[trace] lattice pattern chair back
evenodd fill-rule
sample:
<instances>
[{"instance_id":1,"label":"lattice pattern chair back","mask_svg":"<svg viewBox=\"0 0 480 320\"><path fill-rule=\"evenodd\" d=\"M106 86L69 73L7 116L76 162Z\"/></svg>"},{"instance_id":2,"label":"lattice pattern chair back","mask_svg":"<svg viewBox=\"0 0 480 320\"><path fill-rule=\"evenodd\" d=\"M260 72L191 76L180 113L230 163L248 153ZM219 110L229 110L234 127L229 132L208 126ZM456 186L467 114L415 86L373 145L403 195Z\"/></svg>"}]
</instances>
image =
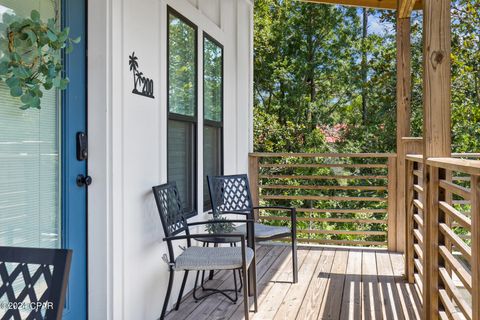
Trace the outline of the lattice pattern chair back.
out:
<instances>
[{"instance_id":1,"label":"lattice pattern chair back","mask_svg":"<svg viewBox=\"0 0 480 320\"><path fill-rule=\"evenodd\" d=\"M225 211L233 211L250 212L253 206L251 198L250 187L249 188L248 178L246 174L241 175L219 176L208 176L207 178L212 201L212 209L214 214L220 214Z\"/></svg>"},{"instance_id":2,"label":"lattice pattern chair back","mask_svg":"<svg viewBox=\"0 0 480 320\"><path fill-rule=\"evenodd\" d=\"M64 307L65 296L72 254L72 250L58 249L49 249L6 247L0 247L0 304L7 307L0 308L0 319L25 319L46 320L61 319Z\"/></svg>"},{"instance_id":3,"label":"lattice pattern chair back","mask_svg":"<svg viewBox=\"0 0 480 320\"><path fill-rule=\"evenodd\" d=\"M185 231L188 232L187 222L185 218L181 200L179 194L176 184L174 182L152 187L155 198L166 237L173 236Z\"/></svg>"}]
</instances>

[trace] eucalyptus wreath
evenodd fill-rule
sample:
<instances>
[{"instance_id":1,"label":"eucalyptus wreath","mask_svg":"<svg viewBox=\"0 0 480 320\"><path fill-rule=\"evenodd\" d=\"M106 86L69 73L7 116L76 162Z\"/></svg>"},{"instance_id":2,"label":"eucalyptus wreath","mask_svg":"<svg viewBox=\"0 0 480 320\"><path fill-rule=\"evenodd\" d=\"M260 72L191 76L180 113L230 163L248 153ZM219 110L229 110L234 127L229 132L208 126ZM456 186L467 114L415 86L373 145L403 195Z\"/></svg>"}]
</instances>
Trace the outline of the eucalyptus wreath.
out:
<instances>
[{"instance_id":1,"label":"eucalyptus wreath","mask_svg":"<svg viewBox=\"0 0 480 320\"><path fill-rule=\"evenodd\" d=\"M7 12L3 14L0 26L0 81L4 81L10 89L11 96L20 98L22 104L21 109L36 108L40 109L41 99L43 95L43 90L49 90L55 88L65 90L70 80L62 75L63 69L61 53L62 48L68 54L72 52L74 44L80 43L80 37L73 39L69 37L70 30L67 26L62 30L58 25L56 19L50 18L46 23L41 20L39 11L33 10L28 18L21 18Z\"/></svg>"}]
</instances>

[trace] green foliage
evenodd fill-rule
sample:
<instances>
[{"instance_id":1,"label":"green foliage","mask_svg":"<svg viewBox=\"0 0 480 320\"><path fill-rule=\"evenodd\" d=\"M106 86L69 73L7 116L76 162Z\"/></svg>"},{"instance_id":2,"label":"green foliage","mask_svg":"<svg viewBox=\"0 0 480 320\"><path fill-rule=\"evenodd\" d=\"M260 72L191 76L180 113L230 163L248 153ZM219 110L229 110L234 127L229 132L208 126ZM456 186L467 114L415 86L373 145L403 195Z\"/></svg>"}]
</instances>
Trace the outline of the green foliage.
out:
<instances>
[{"instance_id":1,"label":"green foliage","mask_svg":"<svg viewBox=\"0 0 480 320\"><path fill-rule=\"evenodd\" d=\"M222 216L218 216L211 220L212 221L225 221L223 222L217 223L207 224L206 229L207 232L213 234L225 233L229 233L234 232L235 228L233 224L234 223L228 222L228 219Z\"/></svg>"},{"instance_id":2,"label":"green foliage","mask_svg":"<svg viewBox=\"0 0 480 320\"><path fill-rule=\"evenodd\" d=\"M80 43L80 38L73 39L69 37L69 27L60 30L55 19L50 19L46 22L42 21L38 11L33 10L29 18L21 18L4 12L0 26L0 51L4 54L0 60L0 79L7 84L13 97L19 97L23 104L22 109L35 108L40 108L43 91L54 88L65 90L70 81L62 76L63 67L61 57L61 50L64 49L67 54L72 52L74 44Z\"/></svg>"},{"instance_id":3,"label":"green foliage","mask_svg":"<svg viewBox=\"0 0 480 320\"><path fill-rule=\"evenodd\" d=\"M255 151L296 152L314 151L321 152L396 152L396 64L395 13L390 11L369 11L369 18L374 17L390 29L381 34L369 32L366 38L362 39L362 17L357 9L327 5L313 4L290 0L257 0L255 4L255 33L254 37L255 69L254 83L255 95ZM480 2L469 0L453 0L452 8L452 152L480 152L480 20ZM415 12L412 18L412 114L412 136L421 136L423 123L423 67L422 63L423 51L422 35L423 23L421 13ZM308 147L309 136L322 136L319 128L335 126L339 124L345 125L347 129L335 143L322 141ZM367 51L367 80L363 80L361 57ZM366 110L362 110L362 93L367 97Z\"/></svg>"},{"instance_id":4,"label":"green foliage","mask_svg":"<svg viewBox=\"0 0 480 320\"><path fill-rule=\"evenodd\" d=\"M366 38L362 36L362 17L360 10L337 6L314 4L291 0L255 0L254 64L255 68L254 81L254 149L260 152L396 152L396 17L393 11L368 11L369 20L373 17L388 28L384 33L367 32ZM452 152L480 152L480 1L452 0ZM282 200L263 200L263 205L283 205L306 209L321 209L315 212L298 211L298 218L314 218L314 221L298 220L298 229L331 230L355 230L386 231L386 201ZM423 48L422 35L423 23L421 13L414 12L411 20L412 64L412 105L411 110L412 136L421 136L423 123ZM261 169L261 175L386 175L386 169L312 168L265 168ZM262 195L345 197L386 197L386 191L333 190L274 189L262 188ZM324 180L276 179L262 179L262 185L277 184L288 186L319 186L354 185L361 180L330 179ZM363 164L373 159L305 159L295 158L279 159L273 158L265 160L274 163L327 163L350 161ZM385 236L378 233L366 236L330 234L309 235L316 238L379 241L385 240ZM360 209L377 210L373 213L336 213L334 209ZM326 218L356 219L357 222L323 222L317 221ZM362 181L367 186L385 186L385 181L373 180ZM328 128L344 127L333 140ZM267 211L267 215L284 215L283 211ZM380 220L375 223L361 223L357 219ZM288 225L288 221L275 220L268 223ZM307 237L301 231L298 237ZM366 55L366 64L361 62Z\"/></svg>"},{"instance_id":5,"label":"green foliage","mask_svg":"<svg viewBox=\"0 0 480 320\"><path fill-rule=\"evenodd\" d=\"M170 112L191 117L195 115L196 93L197 82L196 65L196 30L181 19L170 13L169 20L169 50L168 55L169 67L169 110Z\"/></svg>"}]
</instances>

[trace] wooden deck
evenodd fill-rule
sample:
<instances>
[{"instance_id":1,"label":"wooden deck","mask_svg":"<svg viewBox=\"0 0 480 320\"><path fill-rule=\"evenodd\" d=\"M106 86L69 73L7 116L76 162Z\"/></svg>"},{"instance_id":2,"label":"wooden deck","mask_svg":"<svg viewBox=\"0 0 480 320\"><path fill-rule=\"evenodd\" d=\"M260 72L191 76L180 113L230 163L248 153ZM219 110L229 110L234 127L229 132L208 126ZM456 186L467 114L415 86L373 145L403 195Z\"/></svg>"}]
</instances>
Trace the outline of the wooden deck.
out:
<instances>
[{"instance_id":1,"label":"wooden deck","mask_svg":"<svg viewBox=\"0 0 480 320\"><path fill-rule=\"evenodd\" d=\"M404 271L404 260L402 255L379 249L359 248L315 247L299 247L298 255L299 267L299 284L291 284L291 256L289 247L278 245L262 245L257 248L257 267L259 302L259 309L257 313L251 313L251 319L289 319L420 319L419 301L414 287L405 282L403 275ZM240 297L236 305L220 295L214 295L196 304L190 294L183 301L179 311L172 311L166 319L210 320L231 319L243 319L243 303ZM206 287L233 288L232 272L218 272L214 279L207 282Z\"/></svg>"}]
</instances>

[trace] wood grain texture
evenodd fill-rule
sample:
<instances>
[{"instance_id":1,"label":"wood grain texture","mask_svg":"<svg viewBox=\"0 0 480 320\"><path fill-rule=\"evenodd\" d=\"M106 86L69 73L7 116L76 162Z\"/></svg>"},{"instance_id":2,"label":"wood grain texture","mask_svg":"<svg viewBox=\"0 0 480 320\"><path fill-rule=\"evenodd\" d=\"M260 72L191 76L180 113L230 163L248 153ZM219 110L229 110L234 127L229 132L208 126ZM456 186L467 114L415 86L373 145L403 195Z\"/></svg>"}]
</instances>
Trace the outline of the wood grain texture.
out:
<instances>
[{"instance_id":1,"label":"wood grain texture","mask_svg":"<svg viewBox=\"0 0 480 320\"><path fill-rule=\"evenodd\" d=\"M253 205L258 207L259 203L259 187L258 189L259 181L259 158L254 156L249 155L249 178L250 188L252 199Z\"/></svg>"},{"instance_id":2,"label":"wood grain texture","mask_svg":"<svg viewBox=\"0 0 480 320\"><path fill-rule=\"evenodd\" d=\"M414 248L414 238L413 231L415 227L413 218L414 214L414 207L413 203L414 197L414 179L413 175L414 163L408 159L406 163L405 179L406 183L405 187L406 191L406 201L405 205L406 213L406 227L405 234L406 232L405 265L405 273L407 277L407 281L410 283L414 283L414 267L413 263L415 255Z\"/></svg>"},{"instance_id":3,"label":"wood grain texture","mask_svg":"<svg viewBox=\"0 0 480 320\"><path fill-rule=\"evenodd\" d=\"M439 188L440 173L438 168L427 166L427 168L423 171L427 173L424 178L426 182L426 198L424 206L424 243L423 280L424 287L423 290L424 313L425 319L437 319L439 310L438 299L438 291L439 287L438 280L438 260L439 230L438 226L439 220L439 208L438 203L440 199Z\"/></svg>"},{"instance_id":4,"label":"wood grain texture","mask_svg":"<svg viewBox=\"0 0 480 320\"><path fill-rule=\"evenodd\" d=\"M279 245L263 245L258 247L257 270L259 297L259 309L257 313L250 312L251 319L271 320L310 319L420 319L419 300L414 286L407 283L402 277L403 259L400 254L369 248L340 248L299 246L299 283L291 284L291 258L289 246ZM243 320L242 294L235 305L221 295L215 295L195 303L189 293L182 303L179 311L172 311L167 315L167 319L210 320ZM214 279L206 282L206 286L227 289L233 287L231 271L216 273Z\"/></svg>"},{"instance_id":5,"label":"wood grain texture","mask_svg":"<svg viewBox=\"0 0 480 320\"><path fill-rule=\"evenodd\" d=\"M451 57L451 19L450 12L451 0L423 0L423 29L424 35L423 39L424 65L423 97L424 101L423 133L424 143L424 159L432 157L449 157L451 154Z\"/></svg>"},{"instance_id":6,"label":"wood grain texture","mask_svg":"<svg viewBox=\"0 0 480 320\"><path fill-rule=\"evenodd\" d=\"M471 200L472 206L471 210L472 222L472 240L471 244L472 252L472 300L472 319L476 320L480 320L480 176L472 176L471 181Z\"/></svg>"},{"instance_id":7,"label":"wood grain texture","mask_svg":"<svg viewBox=\"0 0 480 320\"><path fill-rule=\"evenodd\" d=\"M416 4L416 0L398 0L398 7L397 16L401 19L409 19L414 8Z\"/></svg>"},{"instance_id":8,"label":"wood grain texture","mask_svg":"<svg viewBox=\"0 0 480 320\"><path fill-rule=\"evenodd\" d=\"M397 178L395 190L397 199L396 208L396 229L397 229L395 242L390 244L395 246L396 251L404 252L405 248L405 238L406 216L405 202L406 198L405 191L405 164L405 157L408 151L407 146L402 139L410 135L410 120L411 98L411 62L410 19L401 16L401 10L405 3L409 1L415 2L415 0L398 0L397 25L396 43L397 49L397 75L396 98L397 103L396 114L397 131L396 132L396 145L397 155L396 174Z\"/></svg>"},{"instance_id":9,"label":"wood grain texture","mask_svg":"<svg viewBox=\"0 0 480 320\"><path fill-rule=\"evenodd\" d=\"M396 0L300 0L306 2L329 4L334 4L364 8L381 9L393 10L397 9L398 5ZM413 8L415 10L420 10L422 7L421 2L416 2Z\"/></svg>"},{"instance_id":10,"label":"wood grain texture","mask_svg":"<svg viewBox=\"0 0 480 320\"><path fill-rule=\"evenodd\" d=\"M399 217L397 215L397 195L398 197L397 188L397 159L393 158L389 158L388 161L388 216L388 226L387 224L388 232L388 236L387 240L388 244L388 249L392 251L404 251L405 235L405 216ZM402 194L403 200L404 202L404 194ZM397 247L400 245L400 248Z\"/></svg>"},{"instance_id":11,"label":"wood grain texture","mask_svg":"<svg viewBox=\"0 0 480 320\"><path fill-rule=\"evenodd\" d=\"M398 156L394 153L264 153L258 152L260 153L251 153L248 155L252 156L264 158L309 158L385 158L394 157Z\"/></svg>"}]
</instances>

